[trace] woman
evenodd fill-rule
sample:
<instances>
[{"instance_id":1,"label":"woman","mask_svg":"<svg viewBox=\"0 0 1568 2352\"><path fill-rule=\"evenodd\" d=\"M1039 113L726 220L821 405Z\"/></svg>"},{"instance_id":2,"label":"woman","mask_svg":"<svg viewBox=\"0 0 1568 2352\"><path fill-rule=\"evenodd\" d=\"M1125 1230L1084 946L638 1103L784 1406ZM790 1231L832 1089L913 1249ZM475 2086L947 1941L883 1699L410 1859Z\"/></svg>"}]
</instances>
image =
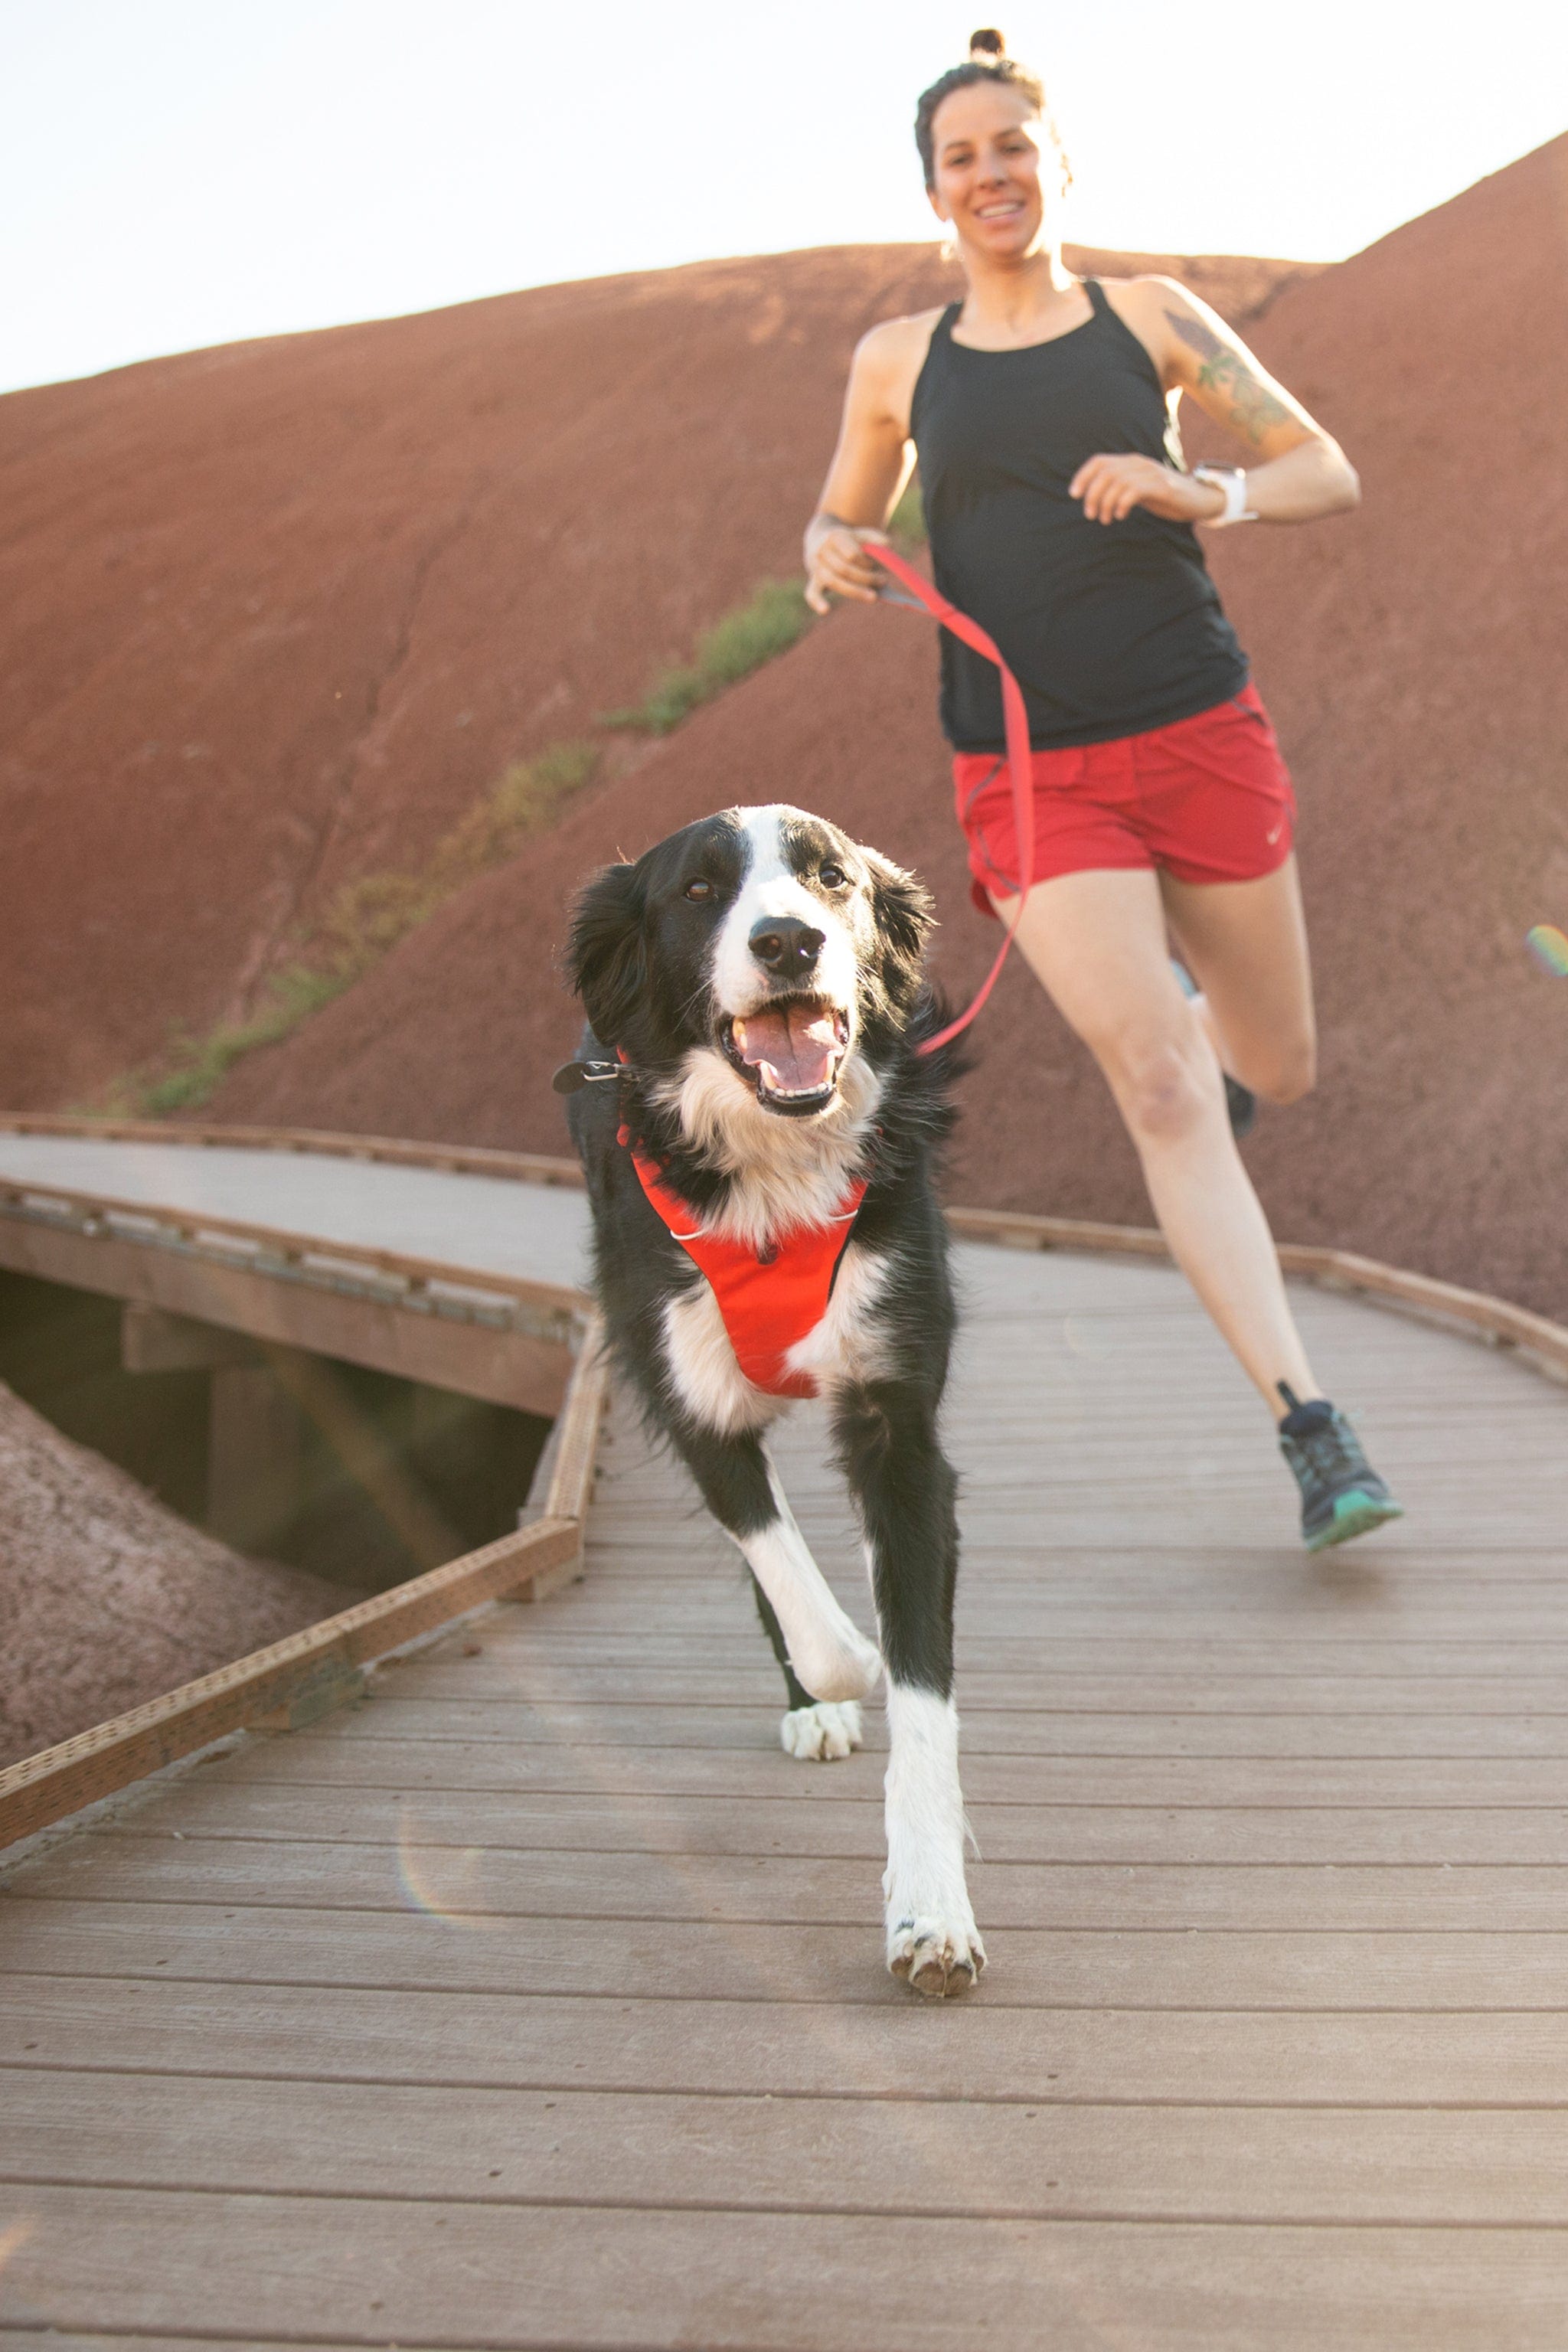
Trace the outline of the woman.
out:
<instances>
[{"instance_id":1,"label":"woman","mask_svg":"<svg viewBox=\"0 0 1568 2352\"><path fill-rule=\"evenodd\" d=\"M978 904L1009 922L1026 887L1018 942L1034 972L1102 1068L1138 1151L1160 1226L1205 1306L1275 1414L1281 1447L1301 1487L1303 1538L1313 1550L1365 1532L1400 1511L1343 1418L1320 1392L1291 1315L1266 1220L1235 1146L1254 1096L1289 1104L1313 1082L1314 1027L1306 938L1292 844L1293 794L1271 728L1208 575L1194 525L1308 521L1356 505L1358 479L1338 446L1262 368L1216 313L1169 278L1080 281L1063 268L1054 218L1068 176L1039 82L1005 56L1000 35L985 31L920 100L915 131L932 209L951 228L967 286L961 303L877 326L856 351L838 446L805 541L809 602L874 601L885 574L864 549L884 527L917 456L937 584L991 635L1024 686L1033 747L1036 848L1032 875L1018 875L996 670L943 632L942 707ZM1184 469L1173 416L1182 392L1237 436L1249 457L1245 469Z\"/></svg>"}]
</instances>

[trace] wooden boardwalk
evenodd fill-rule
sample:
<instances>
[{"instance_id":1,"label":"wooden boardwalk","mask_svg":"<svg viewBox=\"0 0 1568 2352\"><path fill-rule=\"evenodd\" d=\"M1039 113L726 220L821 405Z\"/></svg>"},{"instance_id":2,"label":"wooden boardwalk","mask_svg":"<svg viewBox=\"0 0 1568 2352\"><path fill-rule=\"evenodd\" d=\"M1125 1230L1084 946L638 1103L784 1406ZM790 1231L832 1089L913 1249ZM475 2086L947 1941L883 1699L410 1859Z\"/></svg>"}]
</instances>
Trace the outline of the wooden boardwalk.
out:
<instances>
[{"instance_id":1,"label":"wooden boardwalk","mask_svg":"<svg viewBox=\"0 0 1568 2352\"><path fill-rule=\"evenodd\" d=\"M968 1318L950 1427L965 1483L959 1645L965 1785L982 1854L972 1883L992 1969L968 2000L924 2005L882 1974L879 1919L881 1746L826 1768L788 1761L775 1744L780 1694L733 1556L621 1412L605 1441L584 1580L538 1608L501 1607L378 1675L371 1699L298 1734L254 1739L143 1791L13 1872L0 1904L0 2346L561 2347L796 2352L1561 2352L1568 2335L1568 1395L1507 1357L1355 1301L1302 1293L1309 1347L1412 1510L1402 1527L1313 1562L1295 1544L1292 1488L1258 1409L1178 1278L1163 1267L963 1246ZM864 1579L811 1408L778 1447L795 1508L847 1604L869 1624Z\"/></svg>"}]
</instances>

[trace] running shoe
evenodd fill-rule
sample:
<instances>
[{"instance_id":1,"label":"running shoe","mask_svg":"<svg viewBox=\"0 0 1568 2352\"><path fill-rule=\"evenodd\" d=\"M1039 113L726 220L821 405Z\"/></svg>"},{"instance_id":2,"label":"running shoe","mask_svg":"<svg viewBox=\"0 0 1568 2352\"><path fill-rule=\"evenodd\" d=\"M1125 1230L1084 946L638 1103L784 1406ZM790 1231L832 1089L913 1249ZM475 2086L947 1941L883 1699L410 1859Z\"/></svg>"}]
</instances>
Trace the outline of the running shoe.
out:
<instances>
[{"instance_id":1,"label":"running shoe","mask_svg":"<svg viewBox=\"0 0 1568 2352\"><path fill-rule=\"evenodd\" d=\"M1405 1513L1381 1476L1373 1470L1349 1421L1325 1398L1301 1402L1285 1382L1278 1387L1289 1409L1279 1427L1279 1446L1299 1484L1302 1497L1302 1538L1307 1549L1313 1552L1352 1539Z\"/></svg>"},{"instance_id":2,"label":"running shoe","mask_svg":"<svg viewBox=\"0 0 1568 2352\"><path fill-rule=\"evenodd\" d=\"M1256 1094L1226 1073L1223 1073L1226 1108L1233 1136L1239 1140L1250 1132L1256 1122L1258 1105ZM1178 958L1171 957L1172 968L1184 995L1190 1000L1201 993L1197 982Z\"/></svg>"},{"instance_id":3,"label":"running shoe","mask_svg":"<svg viewBox=\"0 0 1568 2352\"><path fill-rule=\"evenodd\" d=\"M1227 1073L1223 1073L1227 1112L1233 1135L1238 1141L1249 1133L1256 1122L1258 1106L1258 1096Z\"/></svg>"}]
</instances>

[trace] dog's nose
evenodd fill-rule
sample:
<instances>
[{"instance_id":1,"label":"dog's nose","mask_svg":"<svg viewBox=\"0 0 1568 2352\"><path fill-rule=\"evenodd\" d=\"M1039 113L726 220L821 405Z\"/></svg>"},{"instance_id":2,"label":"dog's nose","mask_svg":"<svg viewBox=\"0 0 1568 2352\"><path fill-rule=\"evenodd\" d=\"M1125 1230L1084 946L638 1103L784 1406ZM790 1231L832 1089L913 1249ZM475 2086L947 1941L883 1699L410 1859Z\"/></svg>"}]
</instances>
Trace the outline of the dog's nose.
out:
<instances>
[{"instance_id":1,"label":"dog's nose","mask_svg":"<svg viewBox=\"0 0 1568 2352\"><path fill-rule=\"evenodd\" d=\"M825 943L824 932L795 918L780 918L765 920L753 929L748 943L752 955L773 977L784 979L803 977L814 967Z\"/></svg>"}]
</instances>

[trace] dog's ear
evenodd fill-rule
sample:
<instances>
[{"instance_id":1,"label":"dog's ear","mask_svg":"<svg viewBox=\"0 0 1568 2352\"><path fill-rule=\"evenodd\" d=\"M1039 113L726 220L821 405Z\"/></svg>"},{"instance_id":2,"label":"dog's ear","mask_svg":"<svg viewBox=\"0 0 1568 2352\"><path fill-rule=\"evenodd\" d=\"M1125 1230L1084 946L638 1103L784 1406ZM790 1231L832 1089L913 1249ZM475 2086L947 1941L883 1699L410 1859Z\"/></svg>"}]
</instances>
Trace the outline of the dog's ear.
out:
<instances>
[{"instance_id":1,"label":"dog's ear","mask_svg":"<svg viewBox=\"0 0 1568 2352\"><path fill-rule=\"evenodd\" d=\"M583 1003L591 1029L603 1045L615 1046L629 1025L648 982L643 924L647 902L639 868L630 863L601 868L584 887L574 906L567 953L567 973Z\"/></svg>"},{"instance_id":2,"label":"dog's ear","mask_svg":"<svg viewBox=\"0 0 1568 2352\"><path fill-rule=\"evenodd\" d=\"M934 903L929 891L915 876L899 867L878 852L861 850L870 876L870 893L878 930L891 967L887 975L895 994L902 997L919 983L927 940L935 920Z\"/></svg>"}]
</instances>

